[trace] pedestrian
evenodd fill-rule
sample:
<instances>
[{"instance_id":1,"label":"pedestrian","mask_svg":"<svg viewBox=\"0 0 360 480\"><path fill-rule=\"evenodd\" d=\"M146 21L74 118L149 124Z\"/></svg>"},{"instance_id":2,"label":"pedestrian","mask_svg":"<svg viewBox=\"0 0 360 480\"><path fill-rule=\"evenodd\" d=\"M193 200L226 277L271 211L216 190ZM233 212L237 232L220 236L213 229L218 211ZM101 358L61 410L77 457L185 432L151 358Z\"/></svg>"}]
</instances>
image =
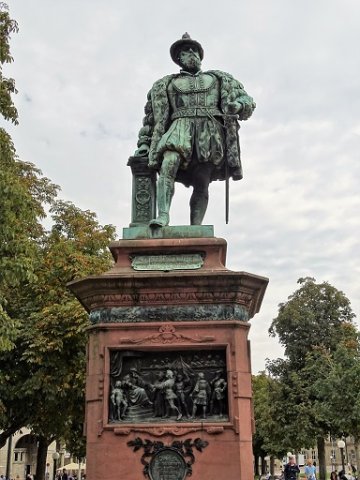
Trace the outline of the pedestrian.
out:
<instances>
[{"instance_id":1,"label":"pedestrian","mask_svg":"<svg viewBox=\"0 0 360 480\"><path fill-rule=\"evenodd\" d=\"M288 463L285 465L284 472L284 480L297 480L298 475L300 472L299 466L296 463L295 455L291 455L290 454Z\"/></svg>"},{"instance_id":2,"label":"pedestrian","mask_svg":"<svg viewBox=\"0 0 360 480\"><path fill-rule=\"evenodd\" d=\"M65 468L63 468L61 478L61 480L68 480L68 476L67 472Z\"/></svg>"},{"instance_id":3,"label":"pedestrian","mask_svg":"<svg viewBox=\"0 0 360 480\"><path fill-rule=\"evenodd\" d=\"M348 479L345 474L345 471L344 470L340 470L338 476L339 476L339 480L348 480Z\"/></svg>"},{"instance_id":4,"label":"pedestrian","mask_svg":"<svg viewBox=\"0 0 360 480\"><path fill-rule=\"evenodd\" d=\"M348 476L347 474L348 480L356 480L356 470L355 466L350 463L348 465Z\"/></svg>"},{"instance_id":5,"label":"pedestrian","mask_svg":"<svg viewBox=\"0 0 360 480\"><path fill-rule=\"evenodd\" d=\"M332 471L330 475L330 480L338 480L338 476L337 471Z\"/></svg>"},{"instance_id":6,"label":"pedestrian","mask_svg":"<svg viewBox=\"0 0 360 480\"><path fill-rule=\"evenodd\" d=\"M356 475L352 469L351 466L350 466L347 477L348 479L349 480L356 480Z\"/></svg>"},{"instance_id":7,"label":"pedestrian","mask_svg":"<svg viewBox=\"0 0 360 480\"><path fill-rule=\"evenodd\" d=\"M310 459L307 460L307 465L305 466L305 470L304 472L306 476L307 480L316 480L316 468L313 464L312 460Z\"/></svg>"}]
</instances>

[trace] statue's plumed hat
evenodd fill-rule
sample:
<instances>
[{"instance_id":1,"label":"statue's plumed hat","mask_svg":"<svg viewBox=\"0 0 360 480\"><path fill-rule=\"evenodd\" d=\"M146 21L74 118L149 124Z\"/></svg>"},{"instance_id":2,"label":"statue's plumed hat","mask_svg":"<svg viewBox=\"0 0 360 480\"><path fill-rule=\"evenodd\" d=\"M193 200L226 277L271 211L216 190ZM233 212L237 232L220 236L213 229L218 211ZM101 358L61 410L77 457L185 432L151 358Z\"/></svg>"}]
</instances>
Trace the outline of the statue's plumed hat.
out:
<instances>
[{"instance_id":1,"label":"statue's plumed hat","mask_svg":"<svg viewBox=\"0 0 360 480\"><path fill-rule=\"evenodd\" d=\"M179 54L181 50L185 45L189 45L194 47L195 48L196 48L199 53L201 61L203 59L204 53L203 49L200 43L195 40L191 39L190 35L186 32L184 34L180 40L178 40L171 45L170 50L170 54L172 59L175 63L179 65Z\"/></svg>"}]
</instances>

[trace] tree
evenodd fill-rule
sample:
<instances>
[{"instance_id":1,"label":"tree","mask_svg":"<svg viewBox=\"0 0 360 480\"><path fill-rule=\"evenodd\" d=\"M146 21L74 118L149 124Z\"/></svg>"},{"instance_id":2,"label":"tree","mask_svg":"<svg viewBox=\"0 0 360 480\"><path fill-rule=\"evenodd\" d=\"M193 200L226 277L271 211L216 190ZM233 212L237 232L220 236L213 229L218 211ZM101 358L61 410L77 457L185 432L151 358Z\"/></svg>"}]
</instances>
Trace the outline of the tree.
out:
<instances>
[{"instance_id":1,"label":"tree","mask_svg":"<svg viewBox=\"0 0 360 480\"><path fill-rule=\"evenodd\" d=\"M84 408L85 366L85 350L87 342L86 330L89 325L87 314L66 286L69 281L86 276L100 273L109 268L111 261L107 246L114 239L115 229L110 224L103 227L98 223L94 212L82 211L69 202L56 201L51 209L54 224L49 232L45 232L41 240L37 242L38 249L34 264L35 279L23 289L17 289L11 303L12 313L20 319L21 328L15 342L16 348L0 356L0 393L5 409L9 429L14 425L27 425L38 436L39 450L37 480L44 477L47 446L56 438L64 441L70 451L80 457L84 455L84 443L82 437L76 436L82 429Z\"/></svg>"},{"instance_id":2,"label":"tree","mask_svg":"<svg viewBox=\"0 0 360 480\"><path fill-rule=\"evenodd\" d=\"M12 348L18 325L15 317L10 316L8 311L9 301L13 294L14 288L18 288L22 285L31 282L34 278L34 260L37 248L37 242L43 234L43 228L40 221L45 217L44 207L46 203L51 203L56 195L57 187L46 178L41 176L41 171L31 164L20 161L17 157L10 137L5 131L0 129L0 236L1 240L0 247L0 350Z\"/></svg>"},{"instance_id":3,"label":"tree","mask_svg":"<svg viewBox=\"0 0 360 480\"><path fill-rule=\"evenodd\" d=\"M37 241L43 233L41 221L45 216L44 207L46 203L51 203L56 195L57 189L34 165L21 161L16 155L15 148L9 135L4 129L0 127L0 281L0 352L8 352L13 350L20 331L21 323L19 319L11 310L11 301L16 291L35 279L34 264L37 248ZM11 34L18 31L17 23L10 18L6 4L0 2L0 114L6 119L17 125L18 121L18 114L12 100L12 94L16 92L14 80L3 77L3 66L13 60L11 56L9 42ZM0 444L25 423L15 421L15 405L9 411L5 406L0 394L0 429L4 430L1 435ZM7 381L6 375L1 375L0 382Z\"/></svg>"},{"instance_id":4,"label":"tree","mask_svg":"<svg viewBox=\"0 0 360 480\"><path fill-rule=\"evenodd\" d=\"M264 447L265 440L264 437L264 432L266 425L261 424L264 417L263 412L267 410L267 391L266 376L262 373L252 377L253 404L254 408L255 432L252 440L255 469L255 475L259 477L259 459L261 459L261 474L265 474L264 467L264 460L267 453Z\"/></svg>"},{"instance_id":5,"label":"tree","mask_svg":"<svg viewBox=\"0 0 360 480\"><path fill-rule=\"evenodd\" d=\"M357 331L341 342L333 354L320 348L310 354L306 369L307 373L315 379L311 386L311 394L314 400L315 408L320 419L324 423L331 419L329 426L330 434L334 437L353 435L356 454L356 463L359 469L360 464L359 453L360 429L360 350Z\"/></svg>"},{"instance_id":6,"label":"tree","mask_svg":"<svg viewBox=\"0 0 360 480\"><path fill-rule=\"evenodd\" d=\"M342 324L352 323L355 316L352 312L350 302L345 295L327 282L316 284L315 279L308 277L299 279L298 283L302 286L289 297L287 302L280 304L278 315L273 321L269 330L271 336L277 335L281 344L285 349L285 355L294 367L297 366L302 367L308 352L318 346L324 347L333 351L336 347L342 334L339 328Z\"/></svg>"},{"instance_id":7,"label":"tree","mask_svg":"<svg viewBox=\"0 0 360 480\"><path fill-rule=\"evenodd\" d=\"M280 458L284 456L287 450L282 441L282 432L278 427L277 417L273 411L274 401L278 400L279 385L277 381L269 376L264 371L259 374L252 377L253 397L255 425L255 433L253 437L253 448L255 460L256 475L260 474L257 470L258 464L258 459L261 458L262 462L262 475L264 472L265 456L269 455L271 459L275 458ZM270 469L270 473L274 475L273 464L271 460Z\"/></svg>"},{"instance_id":8,"label":"tree","mask_svg":"<svg viewBox=\"0 0 360 480\"><path fill-rule=\"evenodd\" d=\"M66 283L73 279L101 272L109 267L110 257L106 247L114 237L114 227L99 225L95 213L82 211L69 202L56 201L58 187L50 182L34 165L22 161L18 158L10 136L2 127L0 133L0 375L0 447L4 445L7 438L23 426L29 426L38 438L39 446L38 452L37 479L44 479L47 445L55 438L65 440L69 449L79 456L83 456L83 442L74 441L74 434L80 433L83 420L86 334L88 319L82 308L66 288ZM6 4L0 2L0 116L17 125L19 117L11 96L16 92L14 80L3 77L3 66L13 60L10 53L10 35L18 31L17 23L10 18ZM54 225L47 233L41 223L45 216L45 208L50 204Z\"/></svg>"},{"instance_id":9,"label":"tree","mask_svg":"<svg viewBox=\"0 0 360 480\"><path fill-rule=\"evenodd\" d=\"M319 406L322 401L324 405L331 402L333 398L323 396L324 391L319 390L315 393L314 386L319 378L323 375L323 369L313 370L312 367L316 353L322 351L336 359L335 353L340 346L350 342L357 342L357 335L353 323L354 315L351 309L350 302L344 294L326 282L317 285L313 278L304 278L297 282L302 286L291 295L286 303L280 304L278 316L274 319L269 331L271 335L278 335L280 342L285 348L285 359L269 363L268 367L270 372L279 382L281 388L277 402L274 398L273 411L283 431L283 440L287 443L288 447L297 450L304 447L310 446L317 442L320 468L320 480L325 479L325 465L324 440L329 433L339 433L339 426L336 418L323 414ZM330 405L325 408L330 412Z\"/></svg>"},{"instance_id":10,"label":"tree","mask_svg":"<svg viewBox=\"0 0 360 480\"><path fill-rule=\"evenodd\" d=\"M11 138L4 129L0 127L0 278L0 350L12 349L17 332L17 320L8 315L7 308L8 302L12 289L18 287L21 282L30 281L33 274L33 268L32 259L36 248L34 242L42 233L41 219L45 217L44 204L52 201L56 193L57 187L46 178L42 177L41 173L34 165L20 161L17 157ZM0 113L4 119L18 124L18 114L12 99L12 94L16 93L14 79L3 77L3 65L13 61L9 47L10 34L18 32L18 25L10 16L5 3L0 2Z\"/></svg>"},{"instance_id":11,"label":"tree","mask_svg":"<svg viewBox=\"0 0 360 480\"><path fill-rule=\"evenodd\" d=\"M16 21L9 16L8 7L4 2L0 2L0 113L5 120L10 120L13 124L18 124L18 114L12 99L12 94L16 93L15 83L14 79L4 77L2 72L4 64L13 62L10 50L10 43L11 33L18 33L18 25Z\"/></svg>"}]
</instances>

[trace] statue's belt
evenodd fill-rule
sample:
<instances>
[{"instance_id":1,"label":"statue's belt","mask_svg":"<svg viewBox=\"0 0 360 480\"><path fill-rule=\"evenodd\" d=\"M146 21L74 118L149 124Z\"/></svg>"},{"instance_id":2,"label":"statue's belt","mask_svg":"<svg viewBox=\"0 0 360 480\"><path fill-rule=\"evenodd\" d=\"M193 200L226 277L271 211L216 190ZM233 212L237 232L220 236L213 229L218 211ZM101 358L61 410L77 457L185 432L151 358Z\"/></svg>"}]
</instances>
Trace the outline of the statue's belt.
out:
<instances>
[{"instance_id":1,"label":"statue's belt","mask_svg":"<svg viewBox=\"0 0 360 480\"><path fill-rule=\"evenodd\" d=\"M205 107L196 107L194 108L185 108L179 109L171 115L171 120L174 120L179 118L190 117L204 117L223 116L222 112L217 108Z\"/></svg>"}]
</instances>

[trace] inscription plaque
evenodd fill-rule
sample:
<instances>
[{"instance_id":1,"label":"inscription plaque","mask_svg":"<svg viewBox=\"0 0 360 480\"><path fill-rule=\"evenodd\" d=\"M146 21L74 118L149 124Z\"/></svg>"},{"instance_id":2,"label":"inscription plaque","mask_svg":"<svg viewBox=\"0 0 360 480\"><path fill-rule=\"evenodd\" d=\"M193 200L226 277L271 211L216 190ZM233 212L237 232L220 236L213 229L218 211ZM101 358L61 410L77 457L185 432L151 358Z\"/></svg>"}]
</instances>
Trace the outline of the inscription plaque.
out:
<instances>
[{"instance_id":1,"label":"inscription plaque","mask_svg":"<svg viewBox=\"0 0 360 480\"><path fill-rule=\"evenodd\" d=\"M194 448L201 453L208 445L208 442L197 437L194 441L190 438L183 441L179 440L173 441L171 445L165 445L160 441L153 441L137 437L133 440L127 442L127 445L132 448L135 453L142 448L145 450L140 461L144 467L143 472L145 477L149 477L152 480L184 480L186 476L192 476L192 466L195 461Z\"/></svg>"},{"instance_id":2,"label":"inscription plaque","mask_svg":"<svg viewBox=\"0 0 360 480\"><path fill-rule=\"evenodd\" d=\"M132 266L134 270L147 271L159 271L182 270L192 270L201 268L204 262L203 257L200 253L195 254L164 255L137 255L132 257Z\"/></svg>"},{"instance_id":3,"label":"inscription plaque","mask_svg":"<svg viewBox=\"0 0 360 480\"><path fill-rule=\"evenodd\" d=\"M150 463L149 468L149 475L152 480L184 480L187 474L187 467L184 458L176 451L170 448L165 448L154 455Z\"/></svg>"}]
</instances>

